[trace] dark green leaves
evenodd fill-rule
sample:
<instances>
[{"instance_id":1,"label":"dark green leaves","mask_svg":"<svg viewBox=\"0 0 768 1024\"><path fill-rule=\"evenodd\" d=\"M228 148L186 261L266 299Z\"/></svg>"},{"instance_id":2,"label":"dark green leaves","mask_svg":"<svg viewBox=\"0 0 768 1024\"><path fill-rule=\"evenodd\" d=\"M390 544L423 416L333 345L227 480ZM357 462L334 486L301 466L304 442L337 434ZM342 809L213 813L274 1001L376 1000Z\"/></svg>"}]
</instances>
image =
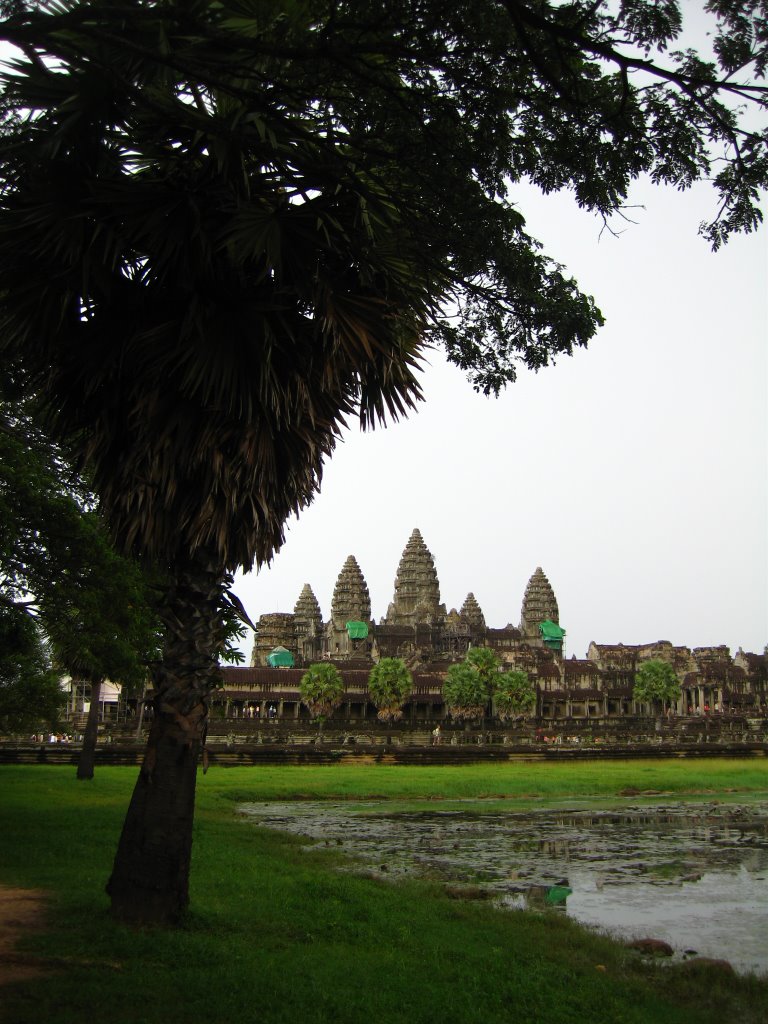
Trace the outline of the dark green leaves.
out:
<instances>
[{"instance_id":1,"label":"dark green leaves","mask_svg":"<svg viewBox=\"0 0 768 1024\"><path fill-rule=\"evenodd\" d=\"M399 658L382 658L370 671L368 683L368 690L370 698L378 710L378 717L385 721L394 721L402 717L402 706L411 693L413 682L411 674L403 660Z\"/></svg>"},{"instance_id":2,"label":"dark green leaves","mask_svg":"<svg viewBox=\"0 0 768 1024\"><path fill-rule=\"evenodd\" d=\"M764 3L712 0L716 63L689 51L676 52L681 10L673 0L626 0L622 3L396 0L374 14L364 0L261 3L197 0L183 4L93 0L14 9L0 26L0 34L21 53L6 80L4 133L0 139L0 353L24 366L30 385L47 405L58 437L76 437L111 525L124 548L169 561L190 550L215 548L228 569L268 560L282 542L285 519L310 501L341 429L354 415L367 427L407 414L421 397L416 375L423 345L440 343L480 390L496 394L524 366L535 371L590 341L603 321L597 305L526 232L522 213L513 206L515 183L526 177L546 192L567 189L581 206L607 218L622 208L633 180L643 174L683 189L714 172L720 205L703 231L716 248L734 231L755 230L768 174L765 127L739 112L740 104L765 113L766 24Z\"/></svg>"},{"instance_id":3,"label":"dark green leaves","mask_svg":"<svg viewBox=\"0 0 768 1024\"><path fill-rule=\"evenodd\" d=\"M680 695L681 690L679 680L672 665L664 661L653 659L641 664L637 672L633 692L634 700L649 702L676 700Z\"/></svg>"},{"instance_id":4,"label":"dark green leaves","mask_svg":"<svg viewBox=\"0 0 768 1024\"><path fill-rule=\"evenodd\" d=\"M318 663L312 665L304 674L300 682L300 696L302 701L308 708L312 716L321 719L327 718L341 702L344 692L344 686L339 670L329 663Z\"/></svg>"},{"instance_id":5,"label":"dark green leaves","mask_svg":"<svg viewBox=\"0 0 768 1024\"><path fill-rule=\"evenodd\" d=\"M493 699L496 712L498 716L502 721L525 716L532 713L536 706L536 687L524 670L511 670L503 673L498 677Z\"/></svg>"},{"instance_id":6,"label":"dark green leaves","mask_svg":"<svg viewBox=\"0 0 768 1024\"><path fill-rule=\"evenodd\" d=\"M490 682L479 673L470 663L464 663L449 666L443 686L443 699L450 716L458 720L469 720L480 718L486 711L491 694Z\"/></svg>"},{"instance_id":7,"label":"dark green leaves","mask_svg":"<svg viewBox=\"0 0 768 1024\"><path fill-rule=\"evenodd\" d=\"M114 551L102 521L92 506L93 500L67 462L64 452L50 443L21 406L7 400L0 403L0 603L12 611L35 616L34 630L39 628L47 638L56 666L61 671L86 680L107 678L137 688L143 684L150 663L159 656L160 628L151 609L150 587L139 566ZM20 624L15 633L22 637Z\"/></svg>"},{"instance_id":8,"label":"dark green leaves","mask_svg":"<svg viewBox=\"0 0 768 1024\"><path fill-rule=\"evenodd\" d=\"M0 731L6 734L27 732L43 723L49 727L56 723L66 696L59 686L59 673L51 669L50 654L44 646L38 624L21 608L0 601Z\"/></svg>"}]
</instances>

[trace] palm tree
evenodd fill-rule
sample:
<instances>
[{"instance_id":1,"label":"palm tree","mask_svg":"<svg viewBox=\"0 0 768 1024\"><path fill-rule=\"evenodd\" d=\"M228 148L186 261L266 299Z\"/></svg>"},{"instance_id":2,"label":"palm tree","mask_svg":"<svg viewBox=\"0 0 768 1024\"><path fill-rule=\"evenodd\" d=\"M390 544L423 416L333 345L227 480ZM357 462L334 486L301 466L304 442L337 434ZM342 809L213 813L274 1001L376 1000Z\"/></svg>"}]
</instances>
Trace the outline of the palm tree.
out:
<instances>
[{"instance_id":1,"label":"palm tree","mask_svg":"<svg viewBox=\"0 0 768 1024\"><path fill-rule=\"evenodd\" d=\"M469 721L484 717L491 694L489 681L467 660L461 663L451 665L447 671L442 690L443 700L448 713L455 719Z\"/></svg>"},{"instance_id":2,"label":"palm tree","mask_svg":"<svg viewBox=\"0 0 768 1024\"><path fill-rule=\"evenodd\" d=\"M402 658L382 658L369 672L368 689L371 699L377 709L377 717L383 721L398 721L403 715L402 707L413 689L413 678Z\"/></svg>"},{"instance_id":3,"label":"palm tree","mask_svg":"<svg viewBox=\"0 0 768 1024\"><path fill-rule=\"evenodd\" d=\"M510 670L499 675L493 698L493 703L495 711L500 720L507 721L521 719L533 713L536 707L536 687L524 670Z\"/></svg>"},{"instance_id":4,"label":"palm tree","mask_svg":"<svg viewBox=\"0 0 768 1024\"><path fill-rule=\"evenodd\" d=\"M4 191L0 215L0 331L3 356L18 363L26 388L44 403L53 435L67 438L86 464L104 514L121 549L158 564L169 581L160 609L165 636L162 661L153 672L154 718L109 884L114 914L132 921L176 921L186 906L196 768L205 737L209 691L216 685L232 571L268 560L283 540L283 522L310 501L347 415L357 412L365 426L405 412L421 396L414 372L430 297L429 276L409 274L398 212L376 198L376 184L331 175L311 137L275 116L267 132L253 120L231 77L228 89L204 88L169 71L157 42L145 53L103 33L94 40L87 26L59 35L40 21L36 41L62 61L56 69L42 62L30 44L8 91L10 103L29 112L8 122L0 146Z\"/></svg>"},{"instance_id":5,"label":"palm tree","mask_svg":"<svg viewBox=\"0 0 768 1024\"><path fill-rule=\"evenodd\" d=\"M324 722L341 703L344 693L344 684L340 673L336 667L328 662L312 664L303 675L300 682L300 696L310 713L318 722L318 742L321 738Z\"/></svg>"}]
</instances>

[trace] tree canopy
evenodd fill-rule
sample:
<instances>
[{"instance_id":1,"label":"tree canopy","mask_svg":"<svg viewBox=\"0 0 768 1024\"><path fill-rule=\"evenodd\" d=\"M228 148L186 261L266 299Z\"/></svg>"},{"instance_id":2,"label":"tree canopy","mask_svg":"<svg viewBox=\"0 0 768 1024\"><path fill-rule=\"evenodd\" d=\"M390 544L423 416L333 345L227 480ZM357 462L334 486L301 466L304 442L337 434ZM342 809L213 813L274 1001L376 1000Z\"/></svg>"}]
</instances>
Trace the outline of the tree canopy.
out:
<instances>
[{"instance_id":1,"label":"tree canopy","mask_svg":"<svg viewBox=\"0 0 768 1024\"><path fill-rule=\"evenodd\" d=\"M485 713L491 696L491 686L487 678L478 671L471 663L466 661L449 667L443 685L443 701L450 715L457 720L465 719L470 720L482 717Z\"/></svg>"},{"instance_id":2,"label":"tree canopy","mask_svg":"<svg viewBox=\"0 0 768 1024\"><path fill-rule=\"evenodd\" d=\"M301 678L300 685L300 696L302 701L308 708L312 716L321 720L327 718L340 703L344 693L344 686L340 673L336 667L328 663L317 663L310 666Z\"/></svg>"},{"instance_id":3,"label":"tree canopy","mask_svg":"<svg viewBox=\"0 0 768 1024\"><path fill-rule=\"evenodd\" d=\"M368 684L369 696L378 710L378 718L384 721L399 720L402 716L402 706L412 691L413 681L411 673L402 658L383 658L370 670Z\"/></svg>"},{"instance_id":4,"label":"tree canopy","mask_svg":"<svg viewBox=\"0 0 768 1024\"><path fill-rule=\"evenodd\" d=\"M595 305L526 232L513 185L526 178L545 190L568 189L579 204L607 218L623 206L631 181L643 173L681 188L711 176L720 199L704 232L714 245L760 223L759 195L768 174L765 130L741 115L741 107L765 105L766 28L760 0L709 0L715 58L697 55L679 43L683 17L675 0L553 3L512 0L395 0L376 12L361 1L148 3L141 0L65 2L13 6L0 32L20 53L5 79L8 117L0 153L4 190L0 213L1 343L48 398L60 430L80 436L106 510L124 544L159 553L212 544L230 568L271 557L287 515L310 499L343 418L357 410L364 425L405 411L421 396L414 372L423 345L436 342L488 393L514 378L519 362L536 369L589 340L603 319Z\"/></svg>"},{"instance_id":5,"label":"tree canopy","mask_svg":"<svg viewBox=\"0 0 768 1024\"><path fill-rule=\"evenodd\" d=\"M21 733L38 727L41 723L50 728L56 725L65 700L65 695L59 685L59 673L52 668L50 654L44 645L38 625L22 608L0 602L0 733Z\"/></svg>"},{"instance_id":6,"label":"tree canopy","mask_svg":"<svg viewBox=\"0 0 768 1024\"><path fill-rule=\"evenodd\" d=\"M633 691L633 698L638 701L651 703L675 700L680 697L681 689L679 680L672 665L665 661L658 659L652 659L641 664L637 671Z\"/></svg>"},{"instance_id":7,"label":"tree canopy","mask_svg":"<svg viewBox=\"0 0 768 1024\"><path fill-rule=\"evenodd\" d=\"M66 452L50 442L35 420L27 404L0 397L0 603L33 616L47 639L59 670L89 681L109 679L136 688L144 681L150 663L159 657L161 627L153 611L147 578L139 565L115 551L87 487L68 462Z\"/></svg>"},{"instance_id":8,"label":"tree canopy","mask_svg":"<svg viewBox=\"0 0 768 1024\"><path fill-rule=\"evenodd\" d=\"M536 689L535 684L524 670L510 670L499 675L493 697L495 711L500 719L505 720L521 717L532 713L536 706Z\"/></svg>"},{"instance_id":9,"label":"tree canopy","mask_svg":"<svg viewBox=\"0 0 768 1024\"><path fill-rule=\"evenodd\" d=\"M480 646L470 647L465 659L466 663L472 666L488 684L490 692L495 688L497 677L501 667L499 656L490 648Z\"/></svg>"}]
</instances>

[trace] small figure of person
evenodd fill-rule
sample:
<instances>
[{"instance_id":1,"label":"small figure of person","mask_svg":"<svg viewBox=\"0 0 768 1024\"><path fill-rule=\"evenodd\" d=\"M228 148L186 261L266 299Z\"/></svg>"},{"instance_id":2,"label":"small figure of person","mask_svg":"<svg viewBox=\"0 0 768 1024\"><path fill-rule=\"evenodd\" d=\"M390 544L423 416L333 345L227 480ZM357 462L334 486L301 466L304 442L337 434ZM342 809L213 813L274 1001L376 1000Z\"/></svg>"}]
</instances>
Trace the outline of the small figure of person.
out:
<instances>
[{"instance_id":1,"label":"small figure of person","mask_svg":"<svg viewBox=\"0 0 768 1024\"><path fill-rule=\"evenodd\" d=\"M435 745L439 745L441 740L441 728L439 724L438 724L433 731L432 736L433 734L433 741Z\"/></svg>"}]
</instances>

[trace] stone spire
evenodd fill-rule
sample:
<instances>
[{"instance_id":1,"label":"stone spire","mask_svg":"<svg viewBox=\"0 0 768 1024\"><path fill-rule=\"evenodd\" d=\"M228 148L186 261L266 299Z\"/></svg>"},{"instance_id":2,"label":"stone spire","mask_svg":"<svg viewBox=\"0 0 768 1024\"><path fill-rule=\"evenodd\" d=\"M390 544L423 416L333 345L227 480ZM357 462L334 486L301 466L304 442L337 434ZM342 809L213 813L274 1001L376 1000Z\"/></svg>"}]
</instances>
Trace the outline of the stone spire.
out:
<instances>
[{"instance_id":1,"label":"stone spire","mask_svg":"<svg viewBox=\"0 0 768 1024\"><path fill-rule=\"evenodd\" d=\"M354 556L350 555L346 560L337 580L334 590L331 608L331 616L334 629L343 630L348 620L369 622L371 615L371 605L368 587L357 562Z\"/></svg>"},{"instance_id":2,"label":"stone spire","mask_svg":"<svg viewBox=\"0 0 768 1024\"><path fill-rule=\"evenodd\" d=\"M454 632L464 625L458 611L453 607L448 613L445 620L445 625L446 629L454 631Z\"/></svg>"},{"instance_id":3,"label":"stone spire","mask_svg":"<svg viewBox=\"0 0 768 1024\"><path fill-rule=\"evenodd\" d=\"M446 614L445 606L440 604L440 589L433 558L426 546L418 529L414 529L401 557L395 582L393 602L390 604L385 621L390 625L414 625L418 623L434 623L443 621Z\"/></svg>"},{"instance_id":4,"label":"stone spire","mask_svg":"<svg viewBox=\"0 0 768 1024\"><path fill-rule=\"evenodd\" d=\"M268 613L260 616L257 622L251 659L251 665L255 667L267 665L267 656L278 646L284 647L296 656L297 651L295 636L295 622L294 615L290 613Z\"/></svg>"},{"instance_id":5,"label":"stone spire","mask_svg":"<svg viewBox=\"0 0 768 1024\"><path fill-rule=\"evenodd\" d=\"M538 638L539 634L538 625L548 619L559 624L559 611L554 592L548 580L541 567L537 568L527 584L523 600L520 629L524 637Z\"/></svg>"},{"instance_id":6,"label":"stone spire","mask_svg":"<svg viewBox=\"0 0 768 1024\"><path fill-rule=\"evenodd\" d=\"M297 636L315 635L320 633L322 629L322 616L319 604L310 585L306 583L303 588L294 608L295 627Z\"/></svg>"},{"instance_id":7,"label":"stone spire","mask_svg":"<svg viewBox=\"0 0 768 1024\"><path fill-rule=\"evenodd\" d=\"M467 622L470 627L477 629L486 629L486 624L483 613L473 593L469 592L461 609L460 617Z\"/></svg>"}]
</instances>

